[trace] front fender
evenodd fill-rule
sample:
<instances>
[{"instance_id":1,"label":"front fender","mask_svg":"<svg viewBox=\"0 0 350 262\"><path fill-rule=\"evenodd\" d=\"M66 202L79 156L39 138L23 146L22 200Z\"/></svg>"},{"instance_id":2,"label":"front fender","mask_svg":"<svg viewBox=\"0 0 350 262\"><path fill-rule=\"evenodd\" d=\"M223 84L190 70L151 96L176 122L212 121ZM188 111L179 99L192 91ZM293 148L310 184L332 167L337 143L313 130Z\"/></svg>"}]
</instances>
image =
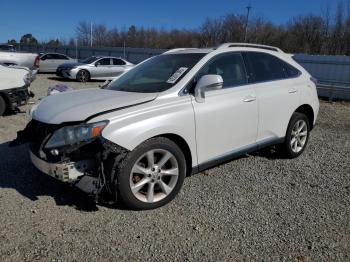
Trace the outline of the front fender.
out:
<instances>
[{"instance_id":1,"label":"front fender","mask_svg":"<svg viewBox=\"0 0 350 262\"><path fill-rule=\"evenodd\" d=\"M90 121L96 121L108 119L110 122L108 126L103 130L102 135L104 138L131 151L145 141L153 137L168 134L174 134L179 136L185 140L191 152L192 158L192 162L195 166L197 163L197 159L195 133L195 121L193 108L191 103L191 99L188 95L187 97L178 97L172 101L164 101L164 99L157 99L151 102L141 105L129 108L115 113L120 115L113 117L113 113L104 115Z\"/></svg>"}]
</instances>

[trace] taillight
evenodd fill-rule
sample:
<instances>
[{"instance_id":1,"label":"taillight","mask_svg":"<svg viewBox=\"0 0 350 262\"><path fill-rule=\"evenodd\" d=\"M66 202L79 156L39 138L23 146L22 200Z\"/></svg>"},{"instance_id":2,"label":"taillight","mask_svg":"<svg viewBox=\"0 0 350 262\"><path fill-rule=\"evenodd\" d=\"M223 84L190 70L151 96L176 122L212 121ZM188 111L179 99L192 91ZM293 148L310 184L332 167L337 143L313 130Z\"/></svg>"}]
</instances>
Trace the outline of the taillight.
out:
<instances>
[{"instance_id":1,"label":"taillight","mask_svg":"<svg viewBox=\"0 0 350 262\"><path fill-rule=\"evenodd\" d=\"M34 64L34 68L39 68L40 62L40 58L38 55L35 59Z\"/></svg>"},{"instance_id":2,"label":"taillight","mask_svg":"<svg viewBox=\"0 0 350 262\"><path fill-rule=\"evenodd\" d=\"M318 83L318 82L316 78L312 77L310 77L310 79L317 87Z\"/></svg>"}]
</instances>

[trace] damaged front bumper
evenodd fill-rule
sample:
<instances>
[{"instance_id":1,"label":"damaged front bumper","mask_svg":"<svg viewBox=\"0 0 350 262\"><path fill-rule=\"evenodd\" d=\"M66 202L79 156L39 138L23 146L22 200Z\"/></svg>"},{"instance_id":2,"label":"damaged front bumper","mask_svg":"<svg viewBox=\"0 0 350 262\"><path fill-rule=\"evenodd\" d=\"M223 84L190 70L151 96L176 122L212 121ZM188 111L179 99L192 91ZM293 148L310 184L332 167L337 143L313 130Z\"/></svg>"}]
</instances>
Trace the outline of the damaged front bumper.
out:
<instances>
[{"instance_id":1,"label":"damaged front bumper","mask_svg":"<svg viewBox=\"0 0 350 262\"><path fill-rule=\"evenodd\" d=\"M30 157L33 164L37 169L46 174L56 179L66 183L72 184L76 186L83 191L90 194L96 194L99 188L99 182L97 177L89 176L86 172L94 167L95 164L93 160L83 160L75 162L70 161L59 163L52 163L45 161L37 156L30 150Z\"/></svg>"},{"instance_id":2,"label":"damaged front bumper","mask_svg":"<svg viewBox=\"0 0 350 262\"><path fill-rule=\"evenodd\" d=\"M56 125L43 123L36 120L32 119L28 124L24 130L18 132L17 139L11 142L10 146L16 146L29 143L31 161L36 168L42 172L58 180L75 186L85 192L95 196L96 201L100 201L105 196L115 191L112 190L116 177L112 174L113 166L111 166L111 160L118 158L123 158L127 152L127 150L101 137L99 137L89 142L72 145L57 149L49 149L45 147L46 143L55 132L67 124Z\"/></svg>"},{"instance_id":3,"label":"damaged front bumper","mask_svg":"<svg viewBox=\"0 0 350 262\"><path fill-rule=\"evenodd\" d=\"M30 150L30 156L31 160L35 167L44 173L57 179L63 182L73 183L80 179L84 175L87 170L92 168L93 164L93 161L85 160L80 161L76 162L51 163L45 161L38 157Z\"/></svg>"},{"instance_id":4,"label":"damaged front bumper","mask_svg":"<svg viewBox=\"0 0 350 262\"><path fill-rule=\"evenodd\" d=\"M13 111L14 110L19 106L26 105L30 97L34 97L34 93L31 92L28 86L24 86L19 88L15 88L3 90L0 92L5 95L5 96L9 102L8 105L8 109Z\"/></svg>"}]
</instances>

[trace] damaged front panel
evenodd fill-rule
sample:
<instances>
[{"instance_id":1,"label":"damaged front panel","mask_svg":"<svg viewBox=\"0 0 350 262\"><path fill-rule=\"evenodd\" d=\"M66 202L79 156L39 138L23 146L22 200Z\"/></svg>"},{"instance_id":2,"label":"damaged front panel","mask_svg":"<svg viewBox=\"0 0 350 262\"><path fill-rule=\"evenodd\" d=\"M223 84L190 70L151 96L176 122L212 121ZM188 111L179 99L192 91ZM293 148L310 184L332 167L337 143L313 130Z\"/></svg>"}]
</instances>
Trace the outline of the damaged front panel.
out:
<instances>
[{"instance_id":1,"label":"damaged front panel","mask_svg":"<svg viewBox=\"0 0 350 262\"><path fill-rule=\"evenodd\" d=\"M103 167L112 158L122 158L126 156L127 150L101 137L88 141L77 144L65 146L54 150L45 148L47 142L55 131L66 126L78 123L68 123L57 125L43 123L36 120L31 120L23 131L18 132L18 138L11 144L14 145L29 143L30 151L30 156L33 163L39 170L61 181L73 184L86 193L92 194L99 198L99 195L103 190L112 193L111 187L116 178L111 173L113 169Z\"/></svg>"}]
</instances>

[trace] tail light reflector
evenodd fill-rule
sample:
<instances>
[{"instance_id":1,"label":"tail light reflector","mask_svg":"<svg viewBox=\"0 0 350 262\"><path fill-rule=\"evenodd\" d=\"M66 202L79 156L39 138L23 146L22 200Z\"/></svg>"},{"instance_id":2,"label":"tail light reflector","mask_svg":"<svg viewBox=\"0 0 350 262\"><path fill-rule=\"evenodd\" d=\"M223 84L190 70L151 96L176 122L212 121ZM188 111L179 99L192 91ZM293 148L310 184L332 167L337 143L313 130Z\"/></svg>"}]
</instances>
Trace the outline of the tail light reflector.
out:
<instances>
[{"instance_id":1,"label":"tail light reflector","mask_svg":"<svg viewBox=\"0 0 350 262\"><path fill-rule=\"evenodd\" d=\"M38 55L35 59L34 63L34 67L37 68L39 68L40 62L40 58Z\"/></svg>"}]
</instances>

